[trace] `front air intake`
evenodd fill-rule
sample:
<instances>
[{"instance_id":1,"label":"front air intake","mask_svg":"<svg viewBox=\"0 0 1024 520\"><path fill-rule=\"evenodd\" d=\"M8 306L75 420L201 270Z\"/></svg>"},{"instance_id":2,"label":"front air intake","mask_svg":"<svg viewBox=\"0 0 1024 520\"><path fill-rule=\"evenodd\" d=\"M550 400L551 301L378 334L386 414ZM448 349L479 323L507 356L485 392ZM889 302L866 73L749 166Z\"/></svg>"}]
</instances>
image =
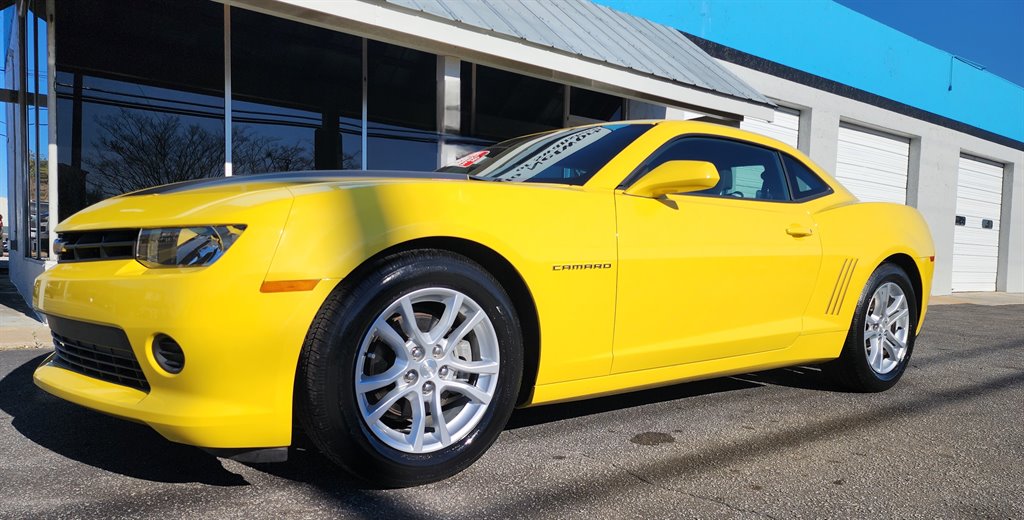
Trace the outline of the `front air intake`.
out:
<instances>
[{"instance_id":1,"label":"front air intake","mask_svg":"<svg viewBox=\"0 0 1024 520\"><path fill-rule=\"evenodd\" d=\"M105 230L61 233L58 238L60 244L55 246L55 250L59 255L59 262L66 262L101 260L130 259L135 257L135 248L139 233L139 229L118 229L114 230Z\"/></svg>"},{"instance_id":2,"label":"front air intake","mask_svg":"<svg viewBox=\"0 0 1024 520\"><path fill-rule=\"evenodd\" d=\"M57 366L97 379L149 392L150 387L124 331L118 328L88 323L48 315L47 320L50 326L55 345L55 355L52 362Z\"/></svg>"}]
</instances>

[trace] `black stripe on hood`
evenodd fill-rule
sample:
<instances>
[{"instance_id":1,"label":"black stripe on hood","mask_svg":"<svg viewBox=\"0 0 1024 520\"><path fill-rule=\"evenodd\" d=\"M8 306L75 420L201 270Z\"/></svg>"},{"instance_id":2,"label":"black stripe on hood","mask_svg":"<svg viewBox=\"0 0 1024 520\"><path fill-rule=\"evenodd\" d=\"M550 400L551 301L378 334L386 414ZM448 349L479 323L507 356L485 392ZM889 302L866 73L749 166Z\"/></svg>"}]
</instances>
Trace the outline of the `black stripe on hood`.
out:
<instances>
[{"instance_id":1,"label":"black stripe on hood","mask_svg":"<svg viewBox=\"0 0 1024 520\"><path fill-rule=\"evenodd\" d=\"M433 172L356 170L321 170L315 171L280 172L218 178L198 179L163 185L132 192L124 196L130 196L177 193L206 188L248 183L273 182L285 182L299 184L377 178L435 179L454 180L466 180L468 176L464 174Z\"/></svg>"}]
</instances>

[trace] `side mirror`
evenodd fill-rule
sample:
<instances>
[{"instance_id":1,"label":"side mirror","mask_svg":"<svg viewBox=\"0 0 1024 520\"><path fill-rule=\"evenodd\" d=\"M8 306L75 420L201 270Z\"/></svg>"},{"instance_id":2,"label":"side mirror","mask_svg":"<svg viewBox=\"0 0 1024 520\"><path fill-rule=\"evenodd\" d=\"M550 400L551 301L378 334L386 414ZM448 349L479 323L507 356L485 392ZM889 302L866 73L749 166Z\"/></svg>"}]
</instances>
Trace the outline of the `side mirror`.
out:
<instances>
[{"instance_id":1,"label":"side mirror","mask_svg":"<svg viewBox=\"0 0 1024 520\"><path fill-rule=\"evenodd\" d=\"M703 161L690 161L676 160L665 162L649 172L631 186L625 190L625 194L644 197L656 198L669 193L680 193L698 191L711 188L718 184L720 179L717 169L712 163Z\"/></svg>"}]
</instances>

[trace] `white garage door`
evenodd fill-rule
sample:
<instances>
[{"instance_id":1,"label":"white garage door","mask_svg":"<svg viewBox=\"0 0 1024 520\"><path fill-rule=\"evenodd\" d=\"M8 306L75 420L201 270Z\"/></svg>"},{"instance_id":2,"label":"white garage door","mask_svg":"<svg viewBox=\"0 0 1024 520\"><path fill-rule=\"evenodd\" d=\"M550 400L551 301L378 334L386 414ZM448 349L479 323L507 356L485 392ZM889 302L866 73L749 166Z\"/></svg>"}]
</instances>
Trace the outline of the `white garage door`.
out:
<instances>
[{"instance_id":1,"label":"white garage door","mask_svg":"<svg viewBox=\"0 0 1024 520\"><path fill-rule=\"evenodd\" d=\"M800 112L789 108L780 107L775 111L773 123L769 123L757 120L745 119L739 124L741 129L761 134L777 140L796 148L798 147L799 122Z\"/></svg>"},{"instance_id":2,"label":"white garage door","mask_svg":"<svg viewBox=\"0 0 1024 520\"><path fill-rule=\"evenodd\" d=\"M998 257L1003 165L961 155L959 163L955 230L954 238L952 291L995 291Z\"/></svg>"},{"instance_id":3,"label":"white garage door","mask_svg":"<svg viewBox=\"0 0 1024 520\"><path fill-rule=\"evenodd\" d=\"M866 202L893 202L905 205L906 198L910 143L909 139L861 127L842 123L839 129L836 174L837 179L859 199Z\"/></svg>"}]
</instances>

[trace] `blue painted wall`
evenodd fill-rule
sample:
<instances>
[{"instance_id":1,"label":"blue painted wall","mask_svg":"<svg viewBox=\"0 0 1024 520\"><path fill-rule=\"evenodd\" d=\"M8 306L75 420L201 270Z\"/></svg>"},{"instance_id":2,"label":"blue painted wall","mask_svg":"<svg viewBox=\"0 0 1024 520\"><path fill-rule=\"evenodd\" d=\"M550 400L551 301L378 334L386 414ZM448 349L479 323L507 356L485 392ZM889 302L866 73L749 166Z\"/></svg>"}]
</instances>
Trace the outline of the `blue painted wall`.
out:
<instances>
[{"instance_id":1,"label":"blue painted wall","mask_svg":"<svg viewBox=\"0 0 1024 520\"><path fill-rule=\"evenodd\" d=\"M776 1L734 0L594 0L600 4L682 30L708 40L875 94L1019 141L1024 141L1024 88L986 71L980 70L953 58L951 54L926 44L848 8L828 0ZM940 3L921 2L921 9L941 9Z\"/></svg>"}]
</instances>

